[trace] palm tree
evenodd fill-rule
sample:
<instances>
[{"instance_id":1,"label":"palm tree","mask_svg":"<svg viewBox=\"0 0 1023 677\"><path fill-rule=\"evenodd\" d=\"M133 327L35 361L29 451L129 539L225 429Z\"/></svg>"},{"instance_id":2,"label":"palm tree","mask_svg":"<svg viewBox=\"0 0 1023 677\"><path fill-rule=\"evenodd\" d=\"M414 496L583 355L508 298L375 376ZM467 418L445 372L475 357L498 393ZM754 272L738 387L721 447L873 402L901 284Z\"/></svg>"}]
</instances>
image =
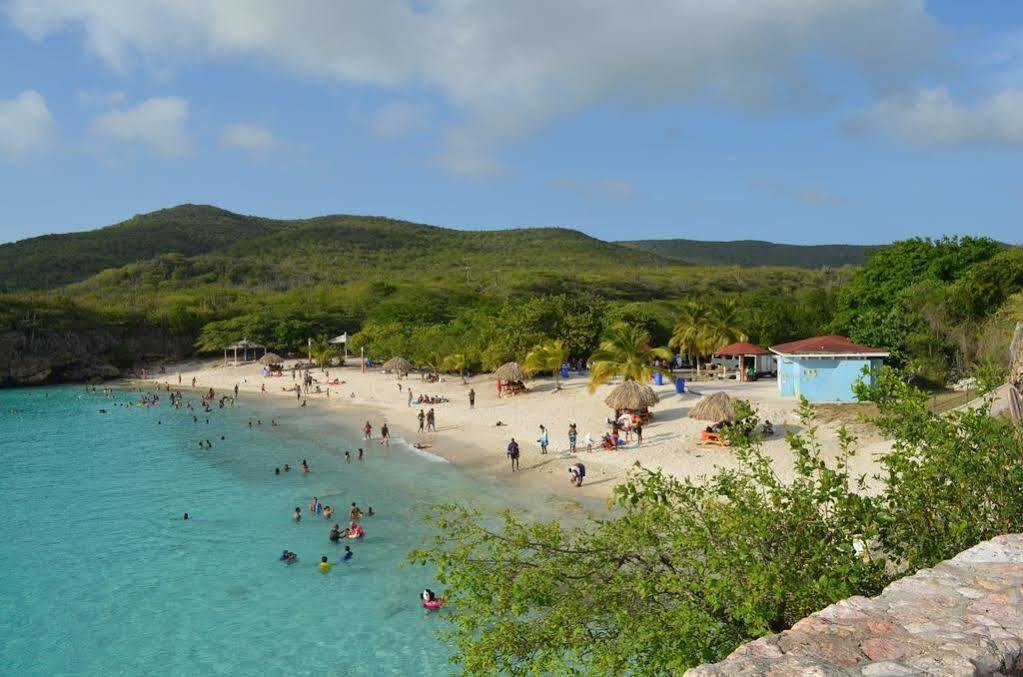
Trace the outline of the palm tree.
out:
<instances>
[{"instance_id":1,"label":"palm tree","mask_svg":"<svg viewBox=\"0 0 1023 677\"><path fill-rule=\"evenodd\" d=\"M735 299L727 299L718 301L711 306L710 311L711 324L708 338L712 351L717 350L731 343L748 340L748 336L740 330L740 313L738 304Z\"/></svg>"},{"instance_id":2,"label":"palm tree","mask_svg":"<svg viewBox=\"0 0 1023 677\"><path fill-rule=\"evenodd\" d=\"M457 353L446 356L441 362L441 366L445 371L456 372L462 377L463 385L465 382L465 371L468 367L468 363L467 359L463 353Z\"/></svg>"},{"instance_id":3,"label":"palm tree","mask_svg":"<svg viewBox=\"0 0 1023 677\"><path fill-rule=\"evenodd\" d=\"M669 342L669 346L678 350L686 355L696 365L697 375L699 372L699 357L707 352L708 336L711 323L711 317L706 306L694 303L687 303L681 309L680 316L674 328L672 336Z\"/></svg>"},{"instance_id":4,"label":"palm tree","mask_svg":"<svg viewBox=\"0 0 1023 677\"><path fill-rule=\"evenodd\" d=\"M671 360L672 352L665 347L653 348L649 345L651 335L639 326L620 323L611 327L606 333L597 350L591 357L591 366L589 389L592 394L599 385L618 375L625 380L647 381L657 372L663 373L662 369L653 365L653 359Z\"/></svg>"},{"instance_id":5,"label":"palm tree","mask_svg":"<svg viewBox=\"0 0 1023 677\"><path fill-rule=\"evenodd\" d=\"M536 346L528 352L523 361L522 366L526 373L553 372L557 391L561 389L559 378L561 366L568 360L569 351L562 340L552 340Z\"/></svg>"},{"instance_id":6,"label":"palm tree","mask_svg":"<svg viewBox=\"0 0 1023 677\"><path fill-rule=\"evenodd\" d=\"M337 355L337 351L329 342L326 336L321 336L314 339L310 345L310 351L314 359L321 369L329 367L332 359Z\"/></svg>"}]
</instances>

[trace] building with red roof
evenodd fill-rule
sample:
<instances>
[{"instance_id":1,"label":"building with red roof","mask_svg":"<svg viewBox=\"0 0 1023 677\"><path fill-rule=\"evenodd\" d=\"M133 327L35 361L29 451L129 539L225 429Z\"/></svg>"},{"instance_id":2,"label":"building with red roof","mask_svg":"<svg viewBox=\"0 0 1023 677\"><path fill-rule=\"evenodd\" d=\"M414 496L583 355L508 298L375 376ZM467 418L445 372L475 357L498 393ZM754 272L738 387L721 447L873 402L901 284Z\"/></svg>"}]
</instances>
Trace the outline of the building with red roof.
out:
<instances>
[{"instance_id":1,"label":"building with red roof","mask_svg":"<svg viewBox=\"0 0 1023 677\"><path fill-rule=\"evenodd\" d=\"M829 335L809 338L773 346L769 349L778 359L777 377L779 394L783 396L805 397L812 402L856 402L853 385L860 380L872 383L885 358L890 354L886 350L855 344L843 335Z\"/></svg>"},{"instance_id":2,"label":"building with red roof","mask_svg":"<svg viewBox=\"0 0 1023 677\"><path fill-rule=\"evenodd\" d=\"M746 342L736 342L714 351L712 358L723 358L722 363L737 369L741 381L747 380L750 366L755 374L763 374L775 371L775 358L769 350L757 345Z\"/></svg>"}]
</instances>

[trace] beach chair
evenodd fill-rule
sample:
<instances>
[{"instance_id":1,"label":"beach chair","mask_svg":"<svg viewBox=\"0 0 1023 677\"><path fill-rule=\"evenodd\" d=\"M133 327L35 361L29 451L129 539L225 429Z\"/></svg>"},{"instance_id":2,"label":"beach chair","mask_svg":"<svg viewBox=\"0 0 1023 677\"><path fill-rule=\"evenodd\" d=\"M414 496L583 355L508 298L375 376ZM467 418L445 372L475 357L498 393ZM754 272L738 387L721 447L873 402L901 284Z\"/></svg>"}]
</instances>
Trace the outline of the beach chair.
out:
<instances>
[{"instance_id":1,"label":"beach chair","mask_svg":"<svg viewBox=\"0 0 1023 677\"><path fill-rule=\"evenodd\" d=\"M719 433L711 432L705 430L700 432L700 439L698 444L703 445L712 444L710 445L730 446L730 442Z\"/></svg>"}]
</instances>

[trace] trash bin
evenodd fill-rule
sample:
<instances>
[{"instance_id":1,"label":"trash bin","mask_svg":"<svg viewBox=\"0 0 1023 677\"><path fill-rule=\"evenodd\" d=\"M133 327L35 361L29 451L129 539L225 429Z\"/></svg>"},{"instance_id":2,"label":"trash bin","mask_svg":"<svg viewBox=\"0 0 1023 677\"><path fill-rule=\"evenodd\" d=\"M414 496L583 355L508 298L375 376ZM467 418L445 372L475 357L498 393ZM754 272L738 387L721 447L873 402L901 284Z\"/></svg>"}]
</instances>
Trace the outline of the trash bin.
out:
<instances>
[{"instance_id":1,"label":"trash bin","mask_svg":"<svg viewBox=\"0 0 1023 677\"><path fill-rule=\"evenodd\" d=\"M562 366L560 370L560 374L562 379L569 379L569 370L567 366Z\"/></svg>"},{"instance_id":2,"label":"trash bin","mask_svg":"<svg viewBox=\"0 0 1023 677\"><path fill-rule=\"evenodd\" d=\"M657 371L654 375L654 380L655 384L659 386L664 384L663 374Z\"/></svg>"},{"instance_id":3,"label":"trash bin","mask_svg":"<svg viewBox=\"0 0 1023 677\"><path fill-rule=\"evenodd\" d=\"M686 382L684 378L677 378L675 382L675 388L677 393L681 394L685 393Z\"/></svg>"}]
</instances>

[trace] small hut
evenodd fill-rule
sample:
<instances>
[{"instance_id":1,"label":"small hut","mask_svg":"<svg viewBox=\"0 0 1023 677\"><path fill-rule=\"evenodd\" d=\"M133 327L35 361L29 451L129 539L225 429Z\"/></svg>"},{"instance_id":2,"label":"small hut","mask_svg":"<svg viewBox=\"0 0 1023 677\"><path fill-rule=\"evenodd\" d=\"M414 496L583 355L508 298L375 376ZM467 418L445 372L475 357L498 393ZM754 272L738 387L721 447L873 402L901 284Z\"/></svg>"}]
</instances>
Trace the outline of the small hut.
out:
<instances>
[{"instance_id":1,"label":"small hut","mask_svg":"<svg viewBox=\"0 0 1023 677\"><path fill-rule=\"evenodd\" d=\"M248 341L246 338L241 340L224 348L224 359L226 364L228 360L228 351L233 351L235 365L238 365L238 351L242 349L242 359L247 362L249 358L249 350L252 350L254 354L257 349L262 349L266 354L266 347L257 343Z\"/></svg>"},{"instance_id":2,"label":"small hut","mask_svg":"<svg viewBox=\"0 0 1023 677\"><path fill-rule=\"evenodd\" d=\"M633 380L627 380L614 388L604 402L615 411L616 415L622 412L627 412L645 421L653 417L648 408L659 403L659 397L649 385L641 384Z\"/></svg>"},{"instance_id":3,"label":"small hut","mask_svg":"<svg viewBox=\"0 0 1023 677\"><path fill-rule=\"evenodd\" d=\"M283 364L283 358L275 353L270 352L264 354L258 361L259 364L267 366L274 365L278 365Z\"/></svg>"},{"instance_id":4,"label":"small hut","mask_svg":"<svg viewBox=\"0 0 1023 677\"><path fill-rule=\"evenodd\" d=\"M494 372L494 376L498 382L498 391L500 395L503 392L509 394L514 394L525 391L524 381L526 377L525 373L516 362L508 362L501 366Z\"/></svg>"},{"instance_id":5,"label":"small hut","mask_svg":"<svg viewBox=\"0 0 1023 677\"><path fill-rule=\"evenodd\" d=\"M396 356L388 360L382 365L382 369L386 372L394 372L400 377L406 375L411 371L412 367L411 363L403 357Z\"/></svg>"},{"instance_id":6,"label":"small hut","mask_svg":"<svg viewBox=\"0 0 1023 677\"><path fill-rule=\"evenodd\" d=\"M695 405L689 413L690 418L713 421L716 422L731 421L736 418L735 408L730 397L725 392L718 392L716 393L702 397L700 401Z\"/></svg>"},{"instance_id":7,"label":"small hut","mask_svg":"<svg viewBox=\"0 0 1023 677\"><path fill-rule=\"evenodd\" d=\"M755 380L759 374L775 372L774 358L771 352L763 347L746 342L736 342L720 348L713 353L713 358L725 360L724 364L733 363L738 372L738 381Z\"/></svg>"}]
</instances>

